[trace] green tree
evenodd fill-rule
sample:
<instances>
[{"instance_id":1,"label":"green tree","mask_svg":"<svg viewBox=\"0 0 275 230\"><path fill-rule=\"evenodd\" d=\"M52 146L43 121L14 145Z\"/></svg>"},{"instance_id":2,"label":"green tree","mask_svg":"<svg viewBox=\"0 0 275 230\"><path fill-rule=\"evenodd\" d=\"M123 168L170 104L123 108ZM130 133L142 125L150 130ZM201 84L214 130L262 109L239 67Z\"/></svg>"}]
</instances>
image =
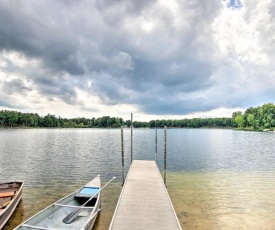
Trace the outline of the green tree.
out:
<instances>
[{"instance_id":1,"label":"green tree","mask_svg":"<svg viewBox=\"0 0 275 230\"><path fill-rule=\"evenodd\" d=\"M48 115L44 116L42 120L42 125L45 127L53 127L53 122L52 117L49 113Z\"/></svg>"},{"instance_id":2,"label":"green tree","mask_svg":"<svg viewBox=\"0 0 275 230\"><path fill-rule=\"evenodd\" d=\"M255 120L254 118L253 125L253 129L255 130L259 129L260 126L258 125L260 124L259 120Z\"/></svg>"},{"instance_id":3,"label":"green tree","mask_svg":"<svg viewBox=\"0 0 275 230\"><path fill-rule=\"evenodd\" d=\"M1 111L0 116L0 123L3 128L3 125L5 121L6 117L4 113L2 112L4 111Z\"/></svg>"},{"instance_id":4,"label":"green tree","mask_svg":"<svg viewBox=\"0 0 275 230\"><path fill-rule=\"evenodd\" d=\"M234 120L237 116L242 115L243 115L241 111L236 111L238 112L234 112L232 113L232 117Z\"/></svg>"},{"instance_id":5,"label":"green tree","mask_svg":"<svg viewBox=\"0 0 275 230\"><path fill-rule=\"evenodd\" d=\"M8 121L10 127L14 127L12 126L17 122L18 118L18 113L13 111L10 111L7 117Z\"/></svg>"},{"instance_id":6,"label":"green tree","mask_svg":"<svg viewBox=\"0 0 275 230\"><path fill-rule=\"evenodd\" d=\"M251 127L252 125L253 127L254 119L254 115L252 114L248 114L247 119L247 120Z\"/></svg>"},{"instance_id":7,"label":"green tree","mask_svg":"<svg viewBox=\"0 0 275 230\"><path fill-rule=\"evenodd\" d=\"M234 120L235 120L235 121L238 125L239 128L243 128L244 122L244 117L241 115L237 115Z\"/></svg>"}]
</instances>

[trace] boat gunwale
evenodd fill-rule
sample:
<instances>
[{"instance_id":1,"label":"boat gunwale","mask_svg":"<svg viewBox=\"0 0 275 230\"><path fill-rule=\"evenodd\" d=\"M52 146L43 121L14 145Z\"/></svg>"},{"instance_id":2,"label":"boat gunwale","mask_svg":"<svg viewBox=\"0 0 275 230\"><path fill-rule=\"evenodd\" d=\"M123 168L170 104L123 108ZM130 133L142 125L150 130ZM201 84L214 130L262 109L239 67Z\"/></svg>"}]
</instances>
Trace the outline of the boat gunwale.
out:
<instances>
[{"instance_id":1,"label":"boat gunwale","mask_svg":"<svg viewBox=\"0 0 275 230\"><path fill-rule=\"evenodd\" d=\"M12 199L11 201L0 214L0 216L4 216L6 212L7 214L8 212L7 219L6 217L2 223L0 223L0 228L1 230L3 226L4 227L9 220L12 215L17 207L22 197L23 189L25 181L12 181L8 182L4 182L0 184L6 184L15 183L20 184L20 186L18 190L16 191L15 195ZM14 207L11 207L12 206Z\"/></svg>"},{"instance_id":2,"label":"boat gunwale","mask_svg":"<svg viewBox=\"0 0 275 230\"><path fill-rule=\"evenodd\" d=\"M63 207L77 208L84 209L94 209L94 207L82 207L81 205L77 206L71 205L65 205L56 203L52 205Z\"/></svg>"},{"instance_id":3,"label":"boat gunwale","mask_svg":"<svg viewBox=\"0 0 275 230\"><path fill-rule=\"evenodd\" d=\"M98 192L96 199L97 197L97 200L93 208L93 210L91 214L86 222L82 227L81 230L87 229L86 228L93 219L95 218L95 220L96 220L98 213L98 211L100 204L101 190L100 192L101 188L101 180L100 175L96 176L99 177L99 194ZM93 222L92 229L94 224Z\"/></svg>"},{"instance_id":4,"label":"boat gunwale","mask_svg":"<svg viewBox=\"0 0 275 230\"><path fill-rule=\"evenodd\" d=\"M99 210L100 212L99 207L96 212L92 213L94 214L92 215L91 216L87 221L83 227L82 226L81 230L84 230L90 222L91 221L95 218L97 217Z\"/></svg>"},{"instance_id":5,"label":"boat gunwale","mask_svg":"<svg viewBox=\"0 0 275 230\"><path fill-rule=\"evenodd\" d=\"M20 228L25 226L23 225L29 225L26 223L33 219L40 215L42 213L50 208L56 206L54 205L58 206L59 205L55 205L58 203L73 195L77 192L81 190L82 188L86 186L85 184L84 186L83 186L71 193L64 197L60 199L48 206L43 209L30 217L24 221L15 228L13 229L15 230L20 229ZM95 179L96 177L99 177L99 186L101 183L100 176L96 176L95 178L94 176L94 179L89 182L87 183L89 183ZM92 215L94 211L94 209L91 214ZM86 226L86 222L85 225L83 226ZM31 226L30 224L29 226ZM97 202L96 203L97 205Z\"/></svg>"}]
</instances>

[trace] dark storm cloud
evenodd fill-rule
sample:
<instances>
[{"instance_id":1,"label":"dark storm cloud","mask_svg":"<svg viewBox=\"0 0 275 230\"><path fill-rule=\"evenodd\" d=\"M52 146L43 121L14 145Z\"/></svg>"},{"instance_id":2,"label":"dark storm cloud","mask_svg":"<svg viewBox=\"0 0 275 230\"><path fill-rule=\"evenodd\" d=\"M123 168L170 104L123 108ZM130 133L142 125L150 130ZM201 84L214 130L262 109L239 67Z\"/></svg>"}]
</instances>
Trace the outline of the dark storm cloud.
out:
<instances>
[{"instance_id":1,"label":"dark storm cloud","mask_svg":"<svg viewBox=\"0 0 275 230\"><path fill-rule=\"evenodd\" d=\"M16 105L13 103L6 102L8 101L4 98L2 99L0 99L0 106L8 108L14 108L18 109L17 105Z\"/></svg>"},{"instance_id":2,"label":"dark storm cloud","mask_svg":"<svg viewBox=\"0 0 275 230\"><path fill-rule=\"evenodd\" d=\"M2 87L5 93L6 92L7 94L11 94L15 93L20 94L24 94L29 91L33 91L32 90L31 88L26 86L22 80L18 79L13 79L13 80L6 82L4 82Z\"/></svg>"},{"instance_id":3,"label":"dark storm cloud","mask_svg":"<svg viewBox=\"0 0 275 230\"><path fill-rule=\"evenodd\" d=\"M75 104L75 101L76 93L74 89L74 81L70 78L72 77L59 73L59 75L55 75L55 73L49 72L47 73L43 72L43 73L32 75L32 79L33 79L36 85L36 86L43 95L48 95L50 101L54 97L56 97L60 99L69 104Z\"/></svg>"},{"instance_id":4,"label":"dark storm cloud","mask_svg":"<svg viewBox=\"0 0 275 230\"><path fill-rule=\"evenodd\" d=\"M143 0L139 1L131 0L127 1L123 0L95 0L95 6L102 14L102 15L104 22L111 26L119 27L127 21L134 17L138 15L145 9L150 7L151 5L156 3L156 1L154 0Z\"/></svg>"},{"instance_id":5,"label":"dark storm cloud","mask_svg":"<svg viewBox=\"0 0 275 230\"><path fill-rule=\"evenodd\" d=\"M210 106L204 106L201 100L193 99L191 104L190 101L188 101L181 100L181 101L182 102L178 103L180 101L176 100L171 100L167 99L167 100L156 103L156 100L152 103L147 103L150 104L146 106L140 105L142 111L145 111L146 113L153 114L161 115L182 114L186 114L194 112L202 112L197 108L201 108L205 111L207 111L213 109L213 106L209 105ZM192 103L193 103L197 104L196 105L195 107Z\"/></svg>"},{"instance_id":6,"label":"dark storm cloud","mask_svg":"<svg viewBox=\"0 0 275 230\"><path fill-rule=\"evenodd\" d=\"M82 89L92 95L97 95L106 105L125 104L130 104L140 108L142 112L153 114L186 114L198 111L206 111L221 107L235 107L239 105L241 100L247 100L246 95L239 94L238 81L243 88L248 88L241 80L240 56L236 55L234 47L225 56L221 55L212 26L222 10L222 0L207 1L193 0L173 1L169 2L152 0L89 0L75 1L55 0L41 1L37 0L15 1L0 1L0 52L18 52L28 58L37 60L38 64L32 68L21 69L9 62L4 73L20 72L30 80L39 92L49 98L57 97L69 104L74 105L78 102L76 88ZM11 93L17 90L26 91L23 81L16 80L6 83L6 90ZM269 32L265 29L266 36L258 38L264 40ZM235 72L230 75L230 69L239 69ZM226 1L236 5L239 1ZM248 21L252 19L248 15ZM84 108L87 110L95 108Z\"/></svg>"},{"instance_id":7,"label":"dark storm cloud","mask_svg":"<svg viewBox=\"0 0 275 230\"><path fill-rule=\"evenodd\" d=\"M125 34L124 46L123 47L127 53L131 54L134 64L134 71L126 73L124 72L112 73L118 86L114 83L110 84L114 79L108 78L109 84L107 85L104 78L95 84L102 90L97 92L103 97L107 97L110 101L115 102L122 101L126 103L137 104L144 111L152 113L171 113L184 114L195 111L198 104L191 101L183 103L181 98L176 96L175 92L189 92L198 89L203 89L209 85L209 78L211 74L212 63L199 57L198 52L207 57L205 51L209 50L209 41L198 40L199 34L204 30L207 32L206 24L211 22L218 10L218 2L214 7L204 3L200 4L196 1L192 1L188 3L183 2L182 6L182 12L186 12L186 8L198 10L200 13L195 15L191 15L194 22L204 20L204 23L200 22L190 33L188 28L183 27L177 30L173 28L173 24L176 19L169 10L162 8L158 18L161 21L160 30L153 34L136 34L135 32ZM114 11L110 12L113 5L102 5L107 2L102 1L100 9L102 10L104 19L110 24L115 23L118 29L123 27L124 20L135 21L135 16L141 9L139 8L135 11L128 10L127 6L131 8L131 1L126 6L120 1L114 3L114 8L118 8L123 11L123 14L117 13ZM120 84L132 91L130 96L125 95L125 90L121 89ZM152 1L143 6L143 10L158 2ZM164 98L171 103L164 103L157 98ZM199 108L205 110L209 109L209 106ZM123 21L118 17L123 16ZM174 99L172 104L170 99ZM154 92L155 96L150 95ZM180 103L182 106L175 105ZM150 105L153 102L155 106Z\"/></svg>"},{"instance_id":8,"label":"dark storm cloud","mask_svg":"<svg viewBox=\"0 0 275 230\"><path fill-rule=\"evenodd\" d=\"M64 23L64 21L60 21L60 25L57 17L58 13L57 9L63 9L59 4L53 5L58 8L56 9L51 9L50 2L49 0L49 5L40 6L35 3L32 5L31 1L18 1L14 2L10 1L2 1L0 4L0 20L1 24L0 31L0 50L17 51L22 52L27 56L42 59L45 65L58 71L59 70L67 71L71 74L82 73L82 70L79 66L76 58L77 44L78 42L75 36ZM52 15L47 16L50 10Z\"/></svg>"}]
</instances>

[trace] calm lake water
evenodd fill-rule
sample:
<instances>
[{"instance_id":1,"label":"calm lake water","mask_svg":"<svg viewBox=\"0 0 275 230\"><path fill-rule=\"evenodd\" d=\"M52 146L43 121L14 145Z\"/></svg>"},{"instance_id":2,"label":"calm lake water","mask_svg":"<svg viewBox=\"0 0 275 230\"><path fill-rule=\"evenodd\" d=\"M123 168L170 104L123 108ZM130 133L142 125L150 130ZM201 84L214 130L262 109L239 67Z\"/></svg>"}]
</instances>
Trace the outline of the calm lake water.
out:
<instances>
[{"instance_id":1,"label":"calm lake water","mask_svg":"<svg viewBox=\"0 0 275 230\"><path fill-rule=\"evenodd\" d=\"M180 222L183 229L220 229L275 229L275 133L249 132L213 129L167 129L167 188ZM121 189L121 136L120 129L17 129L12 130L0 129L0 182L19 180L25 180L23 198L14 214L4 229L9 230L47 206L77 189L100 173L103 185L114 176L118 176L116 181L107 186L102 192L101 206L102 210L97 220L95 229L108 229ZM155 129L134 129L134 159L145 160L155 160ZM130 165L130 129L124 129L125 164L127 173ZM163 130L158 129L158 163L161 173L163 168Z\"/></svg>"}]
</instances>

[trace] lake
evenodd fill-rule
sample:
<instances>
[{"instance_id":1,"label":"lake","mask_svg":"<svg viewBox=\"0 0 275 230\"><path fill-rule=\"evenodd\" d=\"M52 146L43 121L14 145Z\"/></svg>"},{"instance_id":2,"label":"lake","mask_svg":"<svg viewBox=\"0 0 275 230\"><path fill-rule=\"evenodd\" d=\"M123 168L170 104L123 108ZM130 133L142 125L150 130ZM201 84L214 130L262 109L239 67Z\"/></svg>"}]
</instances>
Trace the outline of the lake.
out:
<instances>
[{"instance_id":1,"label":"lake","mask_svg":"<svg viewBox=\"0 0 275 230\"><path fill-rule=\"evenodd\" d=\"M179 220L183 229L275 229L275 133L237 131L224 129L167 129L167 188ZM0 129L0 182L19 180L25 180L25 185L22 200L4 230L12 229L24 220L66 195L72 192L88 182L99 173L102 179L102 186L115 175L117 179L102 191L101 210L94 229L108 229L121 189L122 178L121 171L121 129ZM133 142L133 158L140 160L155 160L155 129L134 129ZM161 172L163 174L164 129L158 129L158 149L157 162ZM124 129L125 173L130 168L130 129Z\"/></svg>"}]
</instances>

